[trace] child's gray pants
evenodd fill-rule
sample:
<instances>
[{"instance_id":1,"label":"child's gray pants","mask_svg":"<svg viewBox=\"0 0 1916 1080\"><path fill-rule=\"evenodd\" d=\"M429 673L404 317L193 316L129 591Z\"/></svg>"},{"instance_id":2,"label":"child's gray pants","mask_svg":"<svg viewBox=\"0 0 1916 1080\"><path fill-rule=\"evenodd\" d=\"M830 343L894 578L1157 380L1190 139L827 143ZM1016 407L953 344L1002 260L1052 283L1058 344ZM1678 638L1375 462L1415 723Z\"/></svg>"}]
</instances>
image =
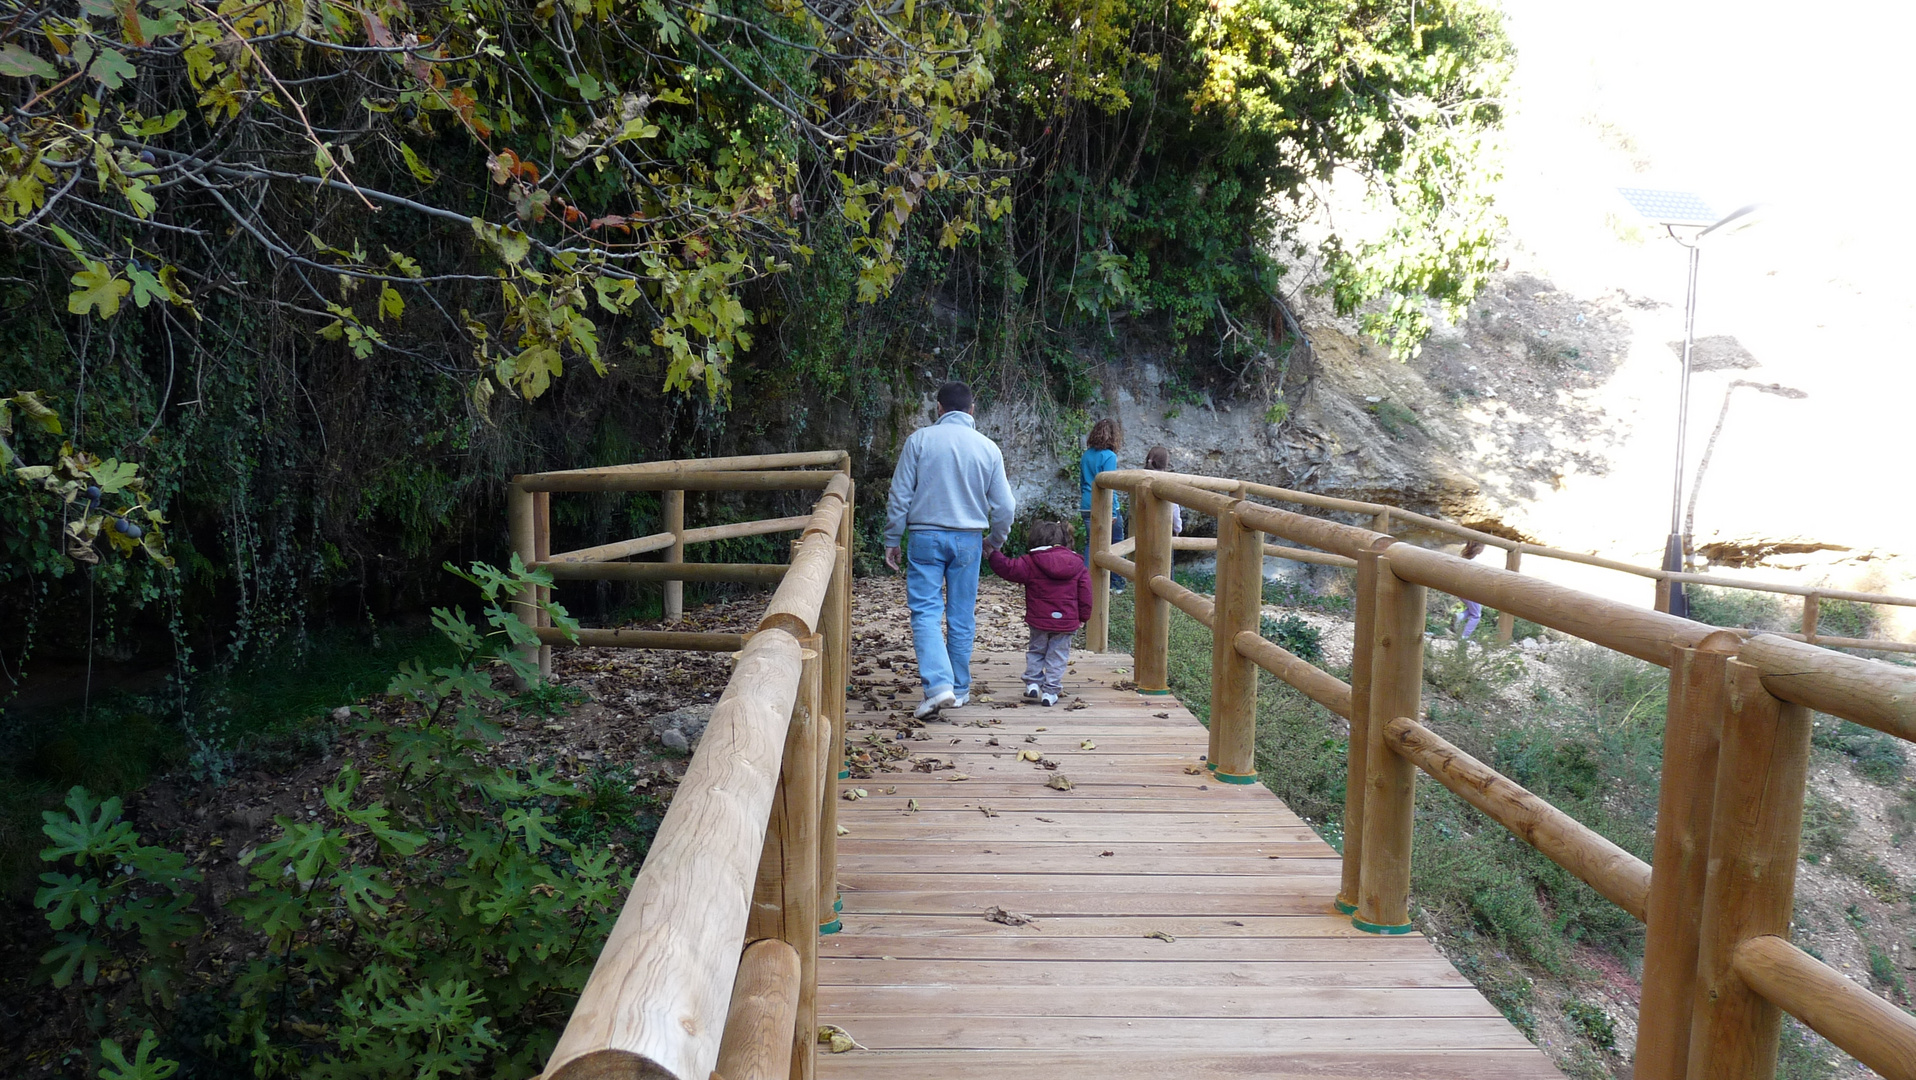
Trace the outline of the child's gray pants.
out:
<instances>
[{"instance_id":1,"label":"child's gray pants","mask_svg":"<svg viewBox=\"0 0 1916 1080\"><path fill-rule=\"evenodd\" d=\"M1061 692L1062 680L1068 658L1074 631L1047 631L1034 628L1030 630L1030 640L1027 652L1027 663L1023 678L1025 685L1038 684L1043 692L1055 695Z\"/></svg>"}]
</instances>

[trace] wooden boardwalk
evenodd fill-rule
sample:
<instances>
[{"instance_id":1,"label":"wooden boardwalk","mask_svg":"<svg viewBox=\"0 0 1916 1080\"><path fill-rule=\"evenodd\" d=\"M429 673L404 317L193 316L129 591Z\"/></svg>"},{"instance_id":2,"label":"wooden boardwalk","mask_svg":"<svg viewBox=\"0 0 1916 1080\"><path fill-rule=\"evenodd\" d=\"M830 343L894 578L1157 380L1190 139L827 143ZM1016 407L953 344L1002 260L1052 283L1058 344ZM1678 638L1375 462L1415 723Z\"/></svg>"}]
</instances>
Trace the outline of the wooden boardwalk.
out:
<instances>
[{"instance_id":1,"label":"wooden boardwalk","mask_svg":"<svg viewBox=\"0 0 1916 1080\"><path fill-rule=\"evenodd\" d=\"M978 656L973 704L927 725L925 737L905 743L917 758L943 758L950 770L886 772L839 782L868 796L838 805L843 930L820 941L818 1022L843 1027L864 1049L818 1057L820 1080L1060 1080L1071 1077L1388 1077L1394 1080L1512 1080L1562 1075L1419 935L1380 937L1357 932L1332 906L1339 879L1339 856L1266 788L1220 784L1200 768L1207 732L1173 697L1146 697L1113 686L1130 675L1128 656L1076 652L1059 707L1016 706L1023 656ZM879 712L850 701L849 738L891 740L912 702L903 694ZM993 907L1033 919L1017 926L986 920ZM1019 757L1027 749L1057 763L1055 771ZM1070 791L1045 786L1056 775L1070 779Z\"/></svg>"}]
</instances>

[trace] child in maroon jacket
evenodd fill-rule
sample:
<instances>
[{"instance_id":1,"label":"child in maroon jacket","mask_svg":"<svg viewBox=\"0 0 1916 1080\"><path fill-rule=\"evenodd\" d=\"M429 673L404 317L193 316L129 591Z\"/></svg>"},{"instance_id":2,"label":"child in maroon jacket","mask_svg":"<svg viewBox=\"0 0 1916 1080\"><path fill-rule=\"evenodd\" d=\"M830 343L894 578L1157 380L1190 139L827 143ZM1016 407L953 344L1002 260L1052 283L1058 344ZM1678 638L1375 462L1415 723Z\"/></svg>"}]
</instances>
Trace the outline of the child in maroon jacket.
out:
<instances>
[{"instance_id":1,"label":"child in maroon jacket","mask_svg":"<svg viewBox=\"0 0 1916 1080\"><path fill-rule=\"evenodd\" d=\"M1023 701L1050 706L1057 702L1074 632L1091 616L1092 604L1089 572L1081 557L1072 549L1072 526L1059 520L1035 523L1028 532L1029 554L1013 559L994 549L989 553L990 565L1001 578L1026 585L1026 621L1031 630L1024 681L1026 685Z\"/></svg>"}]
</instances>

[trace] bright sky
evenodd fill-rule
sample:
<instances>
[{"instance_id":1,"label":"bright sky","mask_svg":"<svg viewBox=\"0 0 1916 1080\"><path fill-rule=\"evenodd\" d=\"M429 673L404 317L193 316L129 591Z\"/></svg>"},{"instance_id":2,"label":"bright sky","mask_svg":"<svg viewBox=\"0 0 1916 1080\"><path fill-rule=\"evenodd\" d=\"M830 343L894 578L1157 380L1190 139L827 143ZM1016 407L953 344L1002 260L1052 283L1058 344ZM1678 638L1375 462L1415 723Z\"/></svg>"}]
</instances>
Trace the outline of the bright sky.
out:
<instances>
[{"instance_id":1,"label":"bright sky","mask_svg":"<svg viewBox=\"0 0 1916 1080\"><path fill-rule=\"evenodd\" d=\"M1693 452L1716 418L1728 378L1742 377L1802 388L1809 398L1738 397L1698 512L1698 537L1796 535L1916 554L1916 520L1901 482L1916 454L1909 407L1916 398L1916 223L1896 216L1910 198L1910 108L1904 55L1916 32L1916 5L1841 0L1821 5L1715 0L1618 0L1602 5L1565 4L1558 0L1503 0L1520 56L1501 209L1511 221L1513 262L1586 299L1616 288L1672 306L1638 318L1630 361L1616 383L1643 395L1625 459L1611 476L1572 486L1537 508L1537 524L1568 529L1600 510L1616 544L1643 533L1660 542L1666 512L1676 366L1665 342L1681 336L1684 251L1648 227L1633 241L1623 234L1635 220L1614 190L1618 185L1695 190L1722 213L1756 200L1772 206L1767 220L1704 254L1696 334L1732 334L1763 363L1759 369L1697 381L1691 423ZM1587 526L1584 547L1606 543Z\"/></svg>"}]
</instances>

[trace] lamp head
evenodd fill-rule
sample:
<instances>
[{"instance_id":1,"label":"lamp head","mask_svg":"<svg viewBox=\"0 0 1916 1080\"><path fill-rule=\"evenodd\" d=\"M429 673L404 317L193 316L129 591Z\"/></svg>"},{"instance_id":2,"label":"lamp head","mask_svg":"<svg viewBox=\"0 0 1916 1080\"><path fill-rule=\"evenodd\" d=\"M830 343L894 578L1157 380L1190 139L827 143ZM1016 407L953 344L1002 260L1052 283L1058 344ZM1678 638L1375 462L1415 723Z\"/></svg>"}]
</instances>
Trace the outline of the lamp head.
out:
<instances>
[{"instance_id":1,"label":"lamp head","mask_svg":"<svg viewBox=\"0 0 1916 1080\"><path fill-rule=\"evenodd\" d=\"M1742 231L1759 222L1766 216L1769 208L1767 204L1757 203L1744 206L1723 217L1697 235L1695 242L1711 241Z\"/></svg>"}]
</instances>

